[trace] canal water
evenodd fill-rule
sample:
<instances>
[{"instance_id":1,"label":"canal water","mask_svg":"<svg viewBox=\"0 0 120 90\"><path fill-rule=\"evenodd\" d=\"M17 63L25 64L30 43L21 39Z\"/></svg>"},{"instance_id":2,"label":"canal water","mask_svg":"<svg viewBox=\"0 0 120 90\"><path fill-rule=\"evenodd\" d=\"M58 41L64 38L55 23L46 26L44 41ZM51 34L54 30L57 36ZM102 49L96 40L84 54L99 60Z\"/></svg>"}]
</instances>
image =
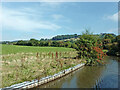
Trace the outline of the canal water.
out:
<instances>
[{"instance_id":1,"label":"canal water","mask_svg":"<svg viewBox=\"0 0 120 90\"><path fill-rule=\"evenodd\" d=\"M120 68L120 61L118 57L106 57L104 60L106 61L106 65L102 66L85 66L76 71L69 74L61 78L56 80L35 88L33 89L40 88L117 88L119 87L118 83L120 83L118 79L118 75L120 75L119 71L120 69L117 68Z\"/></svg>"}]
</instances>

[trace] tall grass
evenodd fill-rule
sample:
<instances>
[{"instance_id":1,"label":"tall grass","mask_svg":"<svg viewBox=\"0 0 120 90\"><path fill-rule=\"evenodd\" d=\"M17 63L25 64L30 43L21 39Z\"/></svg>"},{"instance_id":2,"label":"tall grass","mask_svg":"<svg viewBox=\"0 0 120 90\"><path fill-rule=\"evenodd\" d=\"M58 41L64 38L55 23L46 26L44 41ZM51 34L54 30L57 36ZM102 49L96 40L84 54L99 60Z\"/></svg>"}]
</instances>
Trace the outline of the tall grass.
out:
<instances>
[{"instance_id":1,"label":"tall grass","mask_svg":"<svg viewBox=\"0 0 120 90\"><path fill-rule=\"evenodd\" d=\"M62 48L62 50L58 47L54 48L54 47L44 47L39 49L39 47L28 47L25 49L27 47L14 46L15 47L13 50L8 52L13 54L9 54L3 55L1 56L2 60L2 88L8 86L18 83L26 81L29 81L35 79L39 79L46 76L51 75L60 71L66 68L68 68L72 66L77 65L79 63L84 62L83 60L79 60L75 58L77 54L77 51L73 50L74 49L70 49ZM8 46L10 50L10 47L14 48L13 47L13 46L5 45L2 46L6 46L4 48ZM15 50L19 50L20 48L20 52L15 51L15 54L12 53ZM4 54L8 48L5 51L3 48ZM29 49L33 51L31 52L29 52ZM26 50L23 52L22 52L24 49ZM35 49L36 51L36 52L34 51ZM43 50L45 52L42 52ZM47 49L49 48L49 50ZM42 51L40 51L41 49ZM20 53L21 51L22 53ZM38 51L40 52L37 52Z\"/></svg>"}]
</instances>

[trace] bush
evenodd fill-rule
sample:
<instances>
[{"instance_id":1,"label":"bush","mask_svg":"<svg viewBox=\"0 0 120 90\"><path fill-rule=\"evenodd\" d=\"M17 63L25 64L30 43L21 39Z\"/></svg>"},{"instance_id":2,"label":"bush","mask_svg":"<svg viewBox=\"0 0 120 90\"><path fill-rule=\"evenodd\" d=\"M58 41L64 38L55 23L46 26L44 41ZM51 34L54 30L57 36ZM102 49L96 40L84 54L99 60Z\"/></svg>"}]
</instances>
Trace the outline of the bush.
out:
<instances>
[{"instance_id":1,"label":"bush","mask_svg":"<svg viewBox=\"0 0 120 90\"><path fill-rule=\"evenodd\" d=\"M85 33L82 34L84 35L81 35L80 40L79 39L76 43L78 47L77 50L79 51L78 56L79 54L79 58L85 58L87 62L86 65L92 65L101 64L103 62L102 59L104 55L103 51L102 53L102 49L101 45L103 44L99 44L103 42L98 41L100 42L98 42L97 39L94 37L93 36L90 32L89 34L89 32L87 29Z\"/></svg>"}]
</instances>

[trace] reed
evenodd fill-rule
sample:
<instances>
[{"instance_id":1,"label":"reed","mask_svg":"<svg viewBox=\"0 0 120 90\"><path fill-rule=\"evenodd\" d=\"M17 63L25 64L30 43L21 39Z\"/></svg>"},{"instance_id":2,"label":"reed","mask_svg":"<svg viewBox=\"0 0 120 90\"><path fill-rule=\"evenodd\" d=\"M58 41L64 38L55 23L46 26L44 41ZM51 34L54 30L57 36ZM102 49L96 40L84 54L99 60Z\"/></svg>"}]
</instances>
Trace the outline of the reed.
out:
<instances>
[{"instance_id":1,"label":"reed","mask_svg":"<svg viewBox=\"0 0 120 90\"><path fill-rule=\"evenodd\" d=\"M3 56L4 57L4 61L6 61L6 63L4 62L3 61L2 74L3 76L2 77L3 81L2 79L2 87L6 87L11 85L26 81L29 81L34 79L38 79L38 80L43 77L45 76L52 75L66 68L70 68L68 67L76 65L79 63L81 63L81 61L80 60L72 59L68 59L70 60L66 59L69 58L69 55L64 55L64 52L58 52L57 50L54 52L45 52L47 53L43 52L29 53L20 53ZM77 52L73 51L75 52L71 52L71 57L75 57L77 54ZM45 55L47 55L52 58L49 58ZM64 64L65 61L68 64ZM37 61L36 63L36 59L37 57ZM7 82L9 79L9 83ZM7 62L9 64L6 64ZM65 57L67 58L64 58Z\"/></svg>"},{"instance_id":2,"label":"reed","mask_svg":"<svg viewBox=\"0 0 120 90\"><path fill-rule=\"evenodd\" d=\"M61 52L59 54L61 58L62 53L61 55Z\"/></svg>"},{"instance_id":3,"label":"reed","mask_svg":"<svg viewBox=\"0 0 120 90\"><path fill-rule=\"evenodd\" d=\"M56 61L58 58L58 52L56 50Z\"/></svg>"},{"instance_id":4,"label":"reed","mask_svg":"<svg viewBox=\"0 0 120 90\"><path fill-rule=\"evenodd\" d=\"M52 52L52 60L54 58L54 54Z\"/></svg>"}]
</instances>

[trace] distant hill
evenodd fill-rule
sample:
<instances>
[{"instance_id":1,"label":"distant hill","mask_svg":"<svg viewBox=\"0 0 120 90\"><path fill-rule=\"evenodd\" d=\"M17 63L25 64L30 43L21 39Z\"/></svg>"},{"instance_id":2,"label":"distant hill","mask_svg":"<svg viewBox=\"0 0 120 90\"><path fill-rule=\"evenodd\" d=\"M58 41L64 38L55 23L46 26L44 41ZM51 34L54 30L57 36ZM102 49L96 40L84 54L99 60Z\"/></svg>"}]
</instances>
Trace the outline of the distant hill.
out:
<instances>
[{"instance_id":1,"label":"distant hill","mask_svg":"<svg viewBox=\"0 0 120 90\"><path fill-rule=\"evenodd\" d=\"M74 38L76 39L79 38L80 35L74 34L72 35L58 35L52 38L51 40L62 40Z\"/></svg>"},{"instance_id":2,"label":"distant hill","mask_svg":"<svg viewBox=\"0 0 120 90\"><path fill-rule=\"evenodd\" d=\"M80 37L81 35L74 34L70 35L69 34L67 35L58 35L54 37L51 38L53 39L49 39L45 38L47 39L41 38L40 41L50 41L48 40L57 41L68 41L72 42L77 40L81 38ZM106 34L110 34L114 37L116 37L116 35L112 33L102 33L100 34L94 34L92 35L96 38L101 38L101 39L105 37ZM18 42L19 41L23 41L27 42L30 40L17 40L15 41L0 41L0 44L14 44ZM36 39L35 38L35 40L36 40Z\"/></svg>"},{"instance_id":3,"label":"distant hill","mask_svg":"<svg viewBox=\"0 0 120 90\"><path fill-rule=\"evenodd\" d=\"M1 41L0 44L13 44L18 42L19 41L21 40L16 40L14 41ZM27 41L29 40L25 40L23 41Z\"/></svg>"}]
</instances>

